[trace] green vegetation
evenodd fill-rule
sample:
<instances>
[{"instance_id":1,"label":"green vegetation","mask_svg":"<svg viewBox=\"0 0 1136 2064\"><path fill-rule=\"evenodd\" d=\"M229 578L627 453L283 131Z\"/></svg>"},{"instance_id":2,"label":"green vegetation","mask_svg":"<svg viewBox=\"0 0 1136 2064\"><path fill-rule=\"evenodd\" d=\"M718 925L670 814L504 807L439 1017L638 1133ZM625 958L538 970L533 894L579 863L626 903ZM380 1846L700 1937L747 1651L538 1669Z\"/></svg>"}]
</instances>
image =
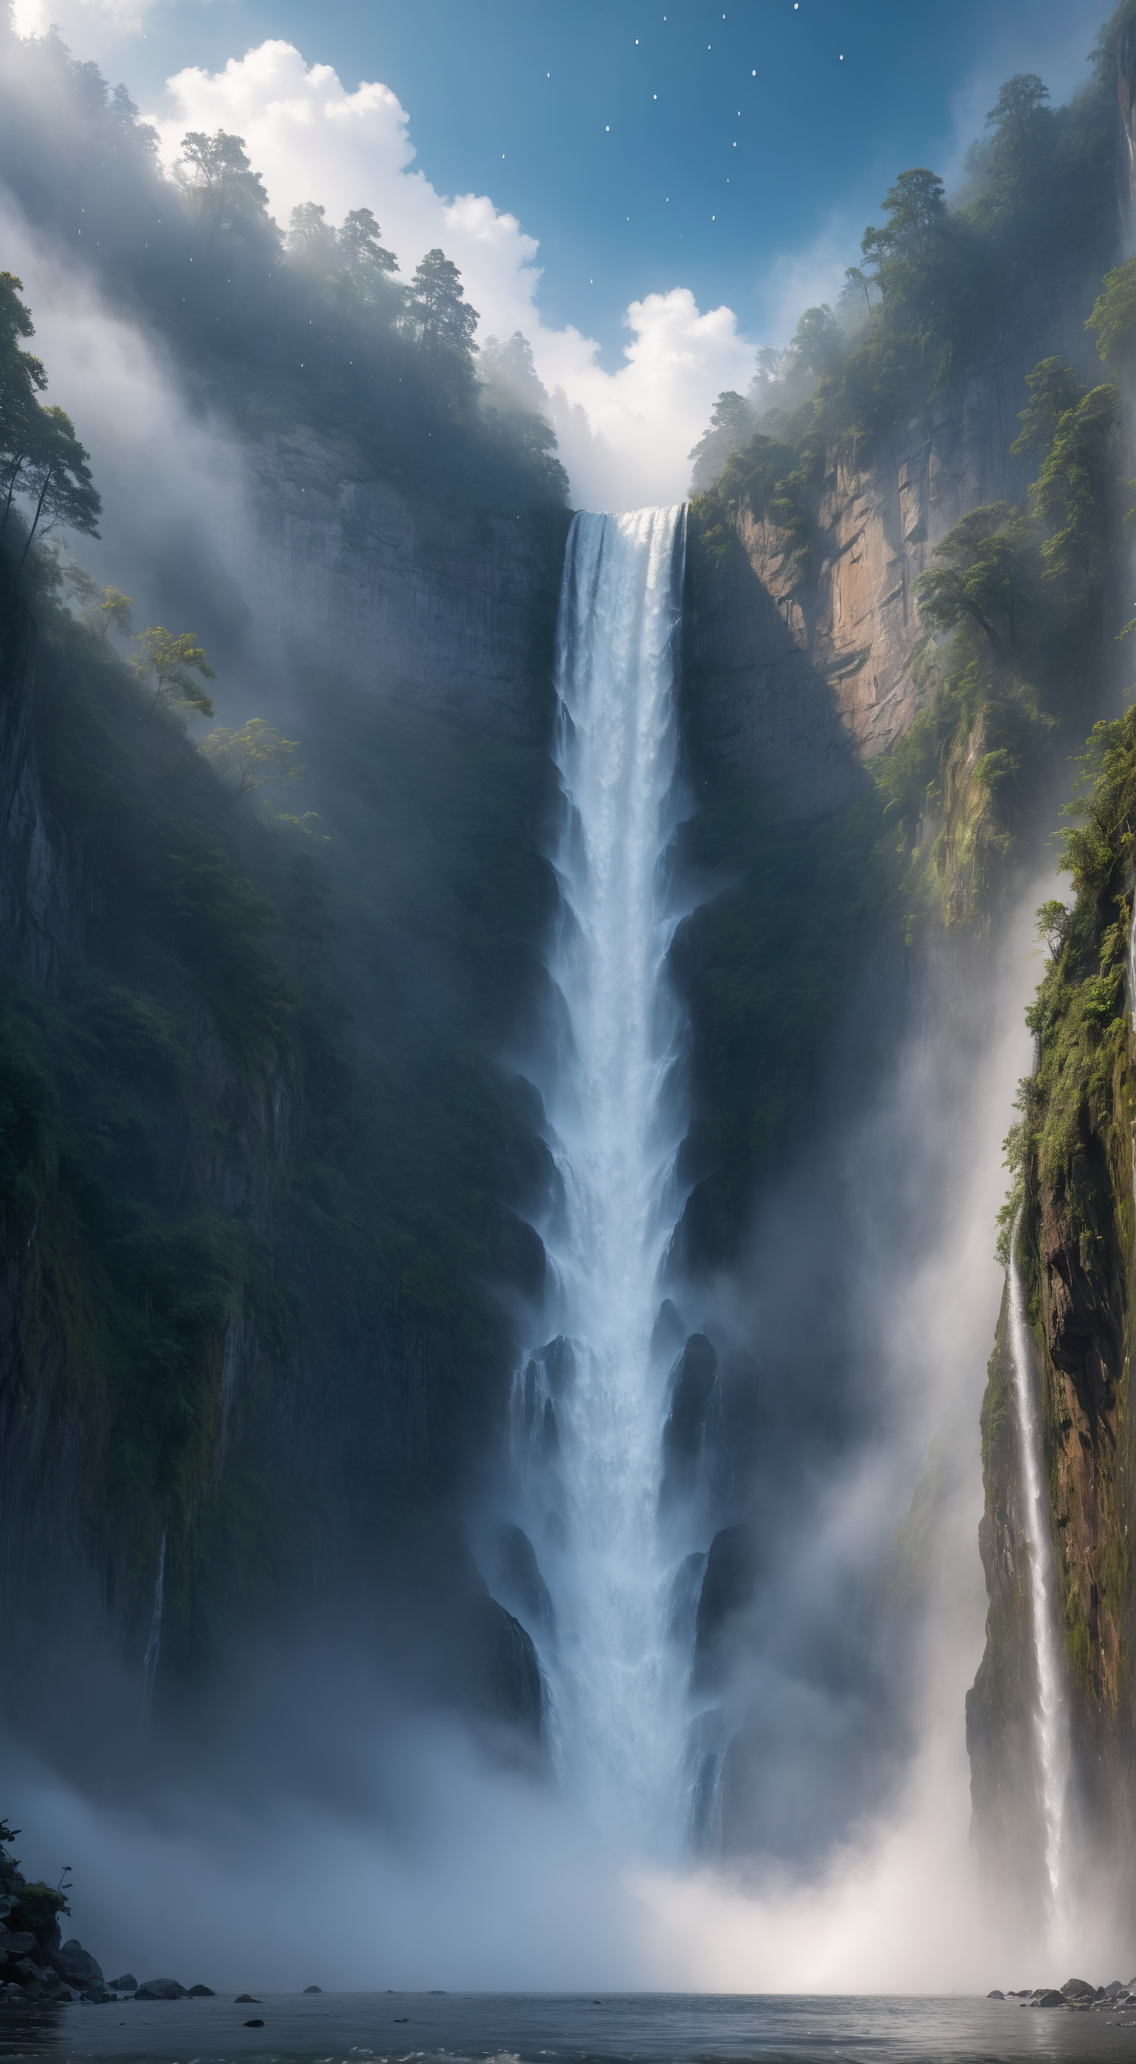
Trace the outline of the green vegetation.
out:
<instances>
[{"instance_id":1,"label":"green vegetation","mask_svg":"<svg viewBox=\"0 0 1136 2064\"><path fill-rule=\"evenodd\" d=\"M864 230L861 265L850 269L838 310L823 306L806 310L786 351L762 351L748 398L724 393L695 452L695 493L710 498L702 517L708 526L744 506L791 532L798 568L805 574L812 558L812 506L828 452L837 447L857 456L960 375L998 333L1021 325L1023 297L1040 297L1057 277L1107 264L1115 243L1115 96L1112 44L1103 37L1096 82L1063 108L1052 109L1044 83L1033 73L1007 81L988 117L989 136L969 153L967 187L949 204L940 178L925 166L902 171L883 200L883 223Z\"/></svg>"},{"instance_id":2,"label":"green vegetation","mask_svg":"<svg viewBox=\"0 0 1136 2064\"><path fill-rule=\"evenodd\" d=\"M35 334L30 312L18 297L23 285L13 274L0 272L0 494L3 498L0 538L6 530L18 498L27 500L31 514L23 542L24 559L38 532L43 537L59 524L95 536L100 502L90 477L88 454L76 439L72 423L61 408L41 405L36 396L46 387L47 377L41 361L18 342Z\"/></svg>"},{"instance_id":3,"label":"green vegetation","mask_svg":"<svg viewBox=\"0 0 1136 2064\"><path fill-rule=\"evenodd\" d=\"M1039 911L1039 929L1051 955L1028 1020L1038 1042L1038 1070L1021 1087L1022 1118L1007 1144L1016 1188L1003 1213L1003 1225L1013 1222L1024 1182L1031 1196L1043 1191L1056 1200L1084 1242L1101 1243L1118 1216L1118 1195L1128 1195L1131 1183L1131 1120L1136 1111L1130 1083L1130 1033L1125 982L1131 917L1131 887L1136 848L1136 710L1134 706L1120 719L1095 725L1082 766L1087 792L1068 808L1080 821L1065 833L1062 867L1071 875L1074 894L1071 906L1052 900Z\"/></svg>"},{"instance_id":4,"label":"green vegetation","mask_svg":"<svg viewBox=\"0 0 1136 2064\"><path fill-rule=\"evenodd\" d=\"M428 251L405 282L370 210L353 208L336 227L315 202L298 206L284 234L268 214L265 190L239 136L188 132L172 180L158 167L156 134L141 122L122 87L111 93L95 67L73 60L56 32L24 42L0 21L0 176L34 225L79 266L94 268L107 299L158 332L200 404L226 414L251 435L306 426L358 449L367 464L415 498L509 510L564 505L568 485L543 408L544 390L506 410L484 407L473 335L478 318L465 299L457 269L441 250ZM50 495L88 491L73 465L86 459L72 444L70 488L56 466ZM45 103L68 149L45 151L41 127ZM63 418L54 431L60 452L70 429Z\"/></svg>"}]
</instances>

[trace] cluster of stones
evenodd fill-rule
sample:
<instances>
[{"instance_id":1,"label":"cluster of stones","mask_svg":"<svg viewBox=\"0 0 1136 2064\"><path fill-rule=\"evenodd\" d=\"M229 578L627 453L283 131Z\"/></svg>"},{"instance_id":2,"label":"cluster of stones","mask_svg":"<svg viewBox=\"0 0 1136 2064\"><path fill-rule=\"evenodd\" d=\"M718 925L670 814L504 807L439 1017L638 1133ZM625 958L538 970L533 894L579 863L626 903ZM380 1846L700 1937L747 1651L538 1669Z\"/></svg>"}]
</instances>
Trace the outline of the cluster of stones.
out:
<instances>
[{"instance_id":1,"label":"cluster of stones","mask_svg":"<svg viewBox=\"0 0 1136 2064\"><path fill-rule=\"evenodd\" d=\"M199 1984L186 1989L174 1979L158 1978L139 1984L129 1972L107 1983L98 1963L75 1937L66 1942L50 1941L45 1948L30 1931L13 1931L6 1926L6 1918L0 1922L0 1998L28 2003L80 2001L97 2005L121 1998L144 1999L171 1999L215 1996L210 1988ZM10 1909L10 1901L3 1900L0 1904Z\"/></svg>"},{"instance_id":2,"label":"cluster of stones","mask_svg":"<svg viewBox=\"0 0 1136 2064\"><path fill-rule=\"evenodd\" d=\"M1074 2011L1097 2011L1116 2010L1129 2014L1136 2013L1136 1978L1126 1984L1116 1979L1104 1987L1095 1987L1083 1979L1072 1978L1058 1989L1042 1987L1004 1993L996 1988L987 1995L992 2000L1016 2001L1022 2006L1038 2008L1061 2008Z\"/></svg>"}]
</instances>

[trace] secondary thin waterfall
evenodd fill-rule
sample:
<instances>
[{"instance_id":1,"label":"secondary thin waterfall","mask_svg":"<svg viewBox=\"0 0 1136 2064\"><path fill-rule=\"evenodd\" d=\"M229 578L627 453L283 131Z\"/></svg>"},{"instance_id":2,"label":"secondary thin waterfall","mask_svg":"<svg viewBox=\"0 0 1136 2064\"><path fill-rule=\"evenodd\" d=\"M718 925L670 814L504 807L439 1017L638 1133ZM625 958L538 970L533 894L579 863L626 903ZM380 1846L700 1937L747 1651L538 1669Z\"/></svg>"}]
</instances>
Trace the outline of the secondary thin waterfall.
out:
<instances>
[{"instance_id":1,"label":"secondary thin waterfall","mask_svg":"<svg viewBox=\"0 0 1136 2064\"><path fill-rule=\"evenodd\" d=\"M1021 1277L1016 1252L1020 1215L1014 1224L1008 1274L1010 1338L1014 1384L1038 1694L1034 1720L1040 1779L1050 1911L1053 1921L1061 1919L1063 1885L1065 1805L1069 1771L1069 1743L1056 1625L1056 1575L1051 1538L1043 1499L1041 1435Z\"/></svg>"},{"instance_id":2,"label":"secondary thin waterfall","mask_svg":"<svg viewBox=\"0 0 1136 2064\"><path fill-rule=\"evenodd\" d=\"M560 1188L558 1207L545 1233L551 1275L550 1340L527 1359L514 1394L515 1449L526 1501L523 1510L550 1594L542 1650L565 1781L599 1815L646 1842L676 1796L680 1758L666 1658L662 1569L657 1531L664 1382L650 1348L660 1301L658 1276L679 1208L673 1173L682 1120L672 1085L683 1025L665 974L676 919L668 895L667 854L673 838L678 770L676 696L685 542L685 506L617 515L577 514L568 542L559 618L557 759L567 804L556 863L564 911L549 965L563 1009L557 1052L542 1084Z\"/></svg>"}]
</instances>

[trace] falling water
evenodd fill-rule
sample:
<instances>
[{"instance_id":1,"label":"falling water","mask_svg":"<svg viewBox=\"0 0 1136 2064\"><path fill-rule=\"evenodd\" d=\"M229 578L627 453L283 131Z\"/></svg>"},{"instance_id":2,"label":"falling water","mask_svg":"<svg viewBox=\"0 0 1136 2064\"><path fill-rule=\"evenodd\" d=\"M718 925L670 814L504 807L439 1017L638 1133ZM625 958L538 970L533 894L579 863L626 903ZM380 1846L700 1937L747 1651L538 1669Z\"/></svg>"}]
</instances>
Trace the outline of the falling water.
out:
<instances>
[{"instance_id":1,"label":"falling water","mask_svg":"<svg viewBox=\"0 0 1136 2064\"><path fill-rule=\"evenodd\" d=\"M162 1623L164 1606L164 1576L166 1555L167 1533L164 1529L162 1534L149 1637L144 1657L143 1713L149 1713L160 1656Z\"/></svg>"},{"instance_id":2,"label":"falling water","mask_svg":"<svg viewBox=\"0 0 1136 2064\"><path fill-rule=\"evenodd\" d=\"M1056 1581L1052 1545L1043 1496L1041 1465L1041 1436L1021 1278L1016 1252L1021 1213L1014 1224L1008 1275L1010 1334L1018 1431L1037 1681L1037 1698L1034 1720L1041 1785L1041 1802L1045 1832L1045 1853L1051 1921L1058 1924L1062 1918L1064 1816L1069 1764L1069 1743L1056 1629Z\"/></svg>"},{"instance_id":3,"label":"falling water","mask_svg":"<svg viewBox=\"0 0 1136 2064\"><path fill-rule=\"evenodd\" d=\"M599 1817L644 1842L677 1806L679 1760L664 1635L664 1574L657 1528L665 1374L652 1359L651 1340L660 1300L658 1277L680 1204L673 1175L682 1119L673 1085L683 1023L665 976L675 919L667 890L678 773L676 696L686 511L682 506L615 516L578 514L569 538L559 617L557 759L567 803L556 863L564 909L550 967L564 1009L558 1050L544 1089L561 1202L545 1234L552 1280L550 1342L529 1357L515 1387L514 1424L526 1500L523 1510L551 1594L548 1632L540 1640L565 1780Z\"/></svg>"}]
</instances>

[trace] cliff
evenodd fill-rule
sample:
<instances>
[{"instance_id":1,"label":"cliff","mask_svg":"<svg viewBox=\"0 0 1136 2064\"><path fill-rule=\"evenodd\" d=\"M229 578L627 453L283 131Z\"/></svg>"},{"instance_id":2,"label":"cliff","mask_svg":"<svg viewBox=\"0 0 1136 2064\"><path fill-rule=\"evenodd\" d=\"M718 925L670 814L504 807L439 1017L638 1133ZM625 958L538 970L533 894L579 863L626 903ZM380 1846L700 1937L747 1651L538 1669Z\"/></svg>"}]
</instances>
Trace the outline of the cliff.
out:
<instances>
[{"instance_id":1,"label":"cliff","mask_svg":"<svg viewBox=\"0 0 1136 2064\"><path fill-rule=\"evenodd\" d=\"M498 1418L514 1352L506 1303L530 1292L536 1259L522 1219L545 1168L531 1119L485 1053L488 1007L506 1018L533 981L544 877L523 814L543 808L543 757L471 736L412 708L343 708L334 750L395 781L399 803L327 860L305 835L248 808L215 776L176 718L147 701L100 631L75 620L44 586L23 597L4 573L0 689L0 941L5 979L0 1021L0 1496L7 1717L78 1768L117 1739L128 1749L145 1697L176 1727L235 1647L285 1625L337 1625L363 1604L376 1651L403 1612L430 1628L395 1676L535 1745L543 1726L539 1676L528 1637L487 1592L462 1537L459 1488ZM484 833L496 858L498 893L453 954L472 850ZM469 974L455 1026L437 1028L441 960L456 1000L466 952L487 966ZM108 1738L59 1689L81 1667L112 1732ZM427 830L426 780L450 782L446 831ZM428 895L428 913L404 900L394 852ZM353 1017L371 986L386 998L381 1019ZM368 867L384 882L386 901L365 891Z\"/></svg>"},{"instance_id":2,"label":"cliff","mask_svg":"<svg viewBox=\"0 0 1136 2064\"><path fill-rule=\"evenodd\" d=\"M1025 376L1041 359L1058 352L1091 370L1094 357L1083 331L1100 272L1076 273L1027 297L1011 329L912 419L859 450L848 439L830 449L811 506L808 554L783 527L742 504L731 509L734 549L711 557L700 548L697 522L693 528L687 619L687 690L695 755L722 764L735 779L765 784L779 815L805 817L841 808L863 788L862 768L899 742L934 691L917 686L911 663L923 631L913 585L947 532L972 509L995 502L1022 503L1030 476L1029 460L1010 456L1026 397Z\"/></svg>"},{"instance_id":3,"label":"cliff","mask_svg":"<svg viewBox=\"0 0 1136 2064\"><path fill-rule=\"evenodd\" d=\"M289 657L338 675L356 689L452 715L495 735L543 745L551 714L550 660L569 511L551 507L519 515L411 501L394 483L368 472L356 450L305 431L246 446L249 528L253 544L251 595L257 620L288 641Z\"/></svg>"},{"instance_id":4,"label":"cliff","mask_svg":"<svg viewBox=\"0 0 1136 2064\"><path fill-rule=\"evenodd\" d=\"M1133 1575L1128 1540L1133 1513L1130 1391L1132 1258L1136 1237L1133 1195L1134 1054L1130 995L1126 997L1131 911L1131 813L1136 790L1136 731L1131 713L1094 734L1092 788L1081 813L1088 821L1066 841L1075 894L1071 907L1050 912L1051 956L1031 1014L1038 1055L1011 1146L1022 1210L1017 1259L1027 1296L1040 1414L1045 1501L1057 1575L1056 1617L1060 1640L1071 1767L1066 1819L1066 1890L1097 1893L1104 1884L1124 1914L1136 1897L1130 1838L1136 1814L1136 1709L1133 1670ZM1021 1492L1001 1327L983 1413L986 1510L980 1541L990 1597L986 1652L968 1706L977 1841L987 1869L995 1878L1016 1877L1020 1894L1028 1898L1028 1858L1037 1841L1038 1807L1022 1748L1036 1696L1026 1652L1032 1648L1032 1618L1020 1575L1025 1553L1017 1507Z\"/></svg>"}]
</instances>

